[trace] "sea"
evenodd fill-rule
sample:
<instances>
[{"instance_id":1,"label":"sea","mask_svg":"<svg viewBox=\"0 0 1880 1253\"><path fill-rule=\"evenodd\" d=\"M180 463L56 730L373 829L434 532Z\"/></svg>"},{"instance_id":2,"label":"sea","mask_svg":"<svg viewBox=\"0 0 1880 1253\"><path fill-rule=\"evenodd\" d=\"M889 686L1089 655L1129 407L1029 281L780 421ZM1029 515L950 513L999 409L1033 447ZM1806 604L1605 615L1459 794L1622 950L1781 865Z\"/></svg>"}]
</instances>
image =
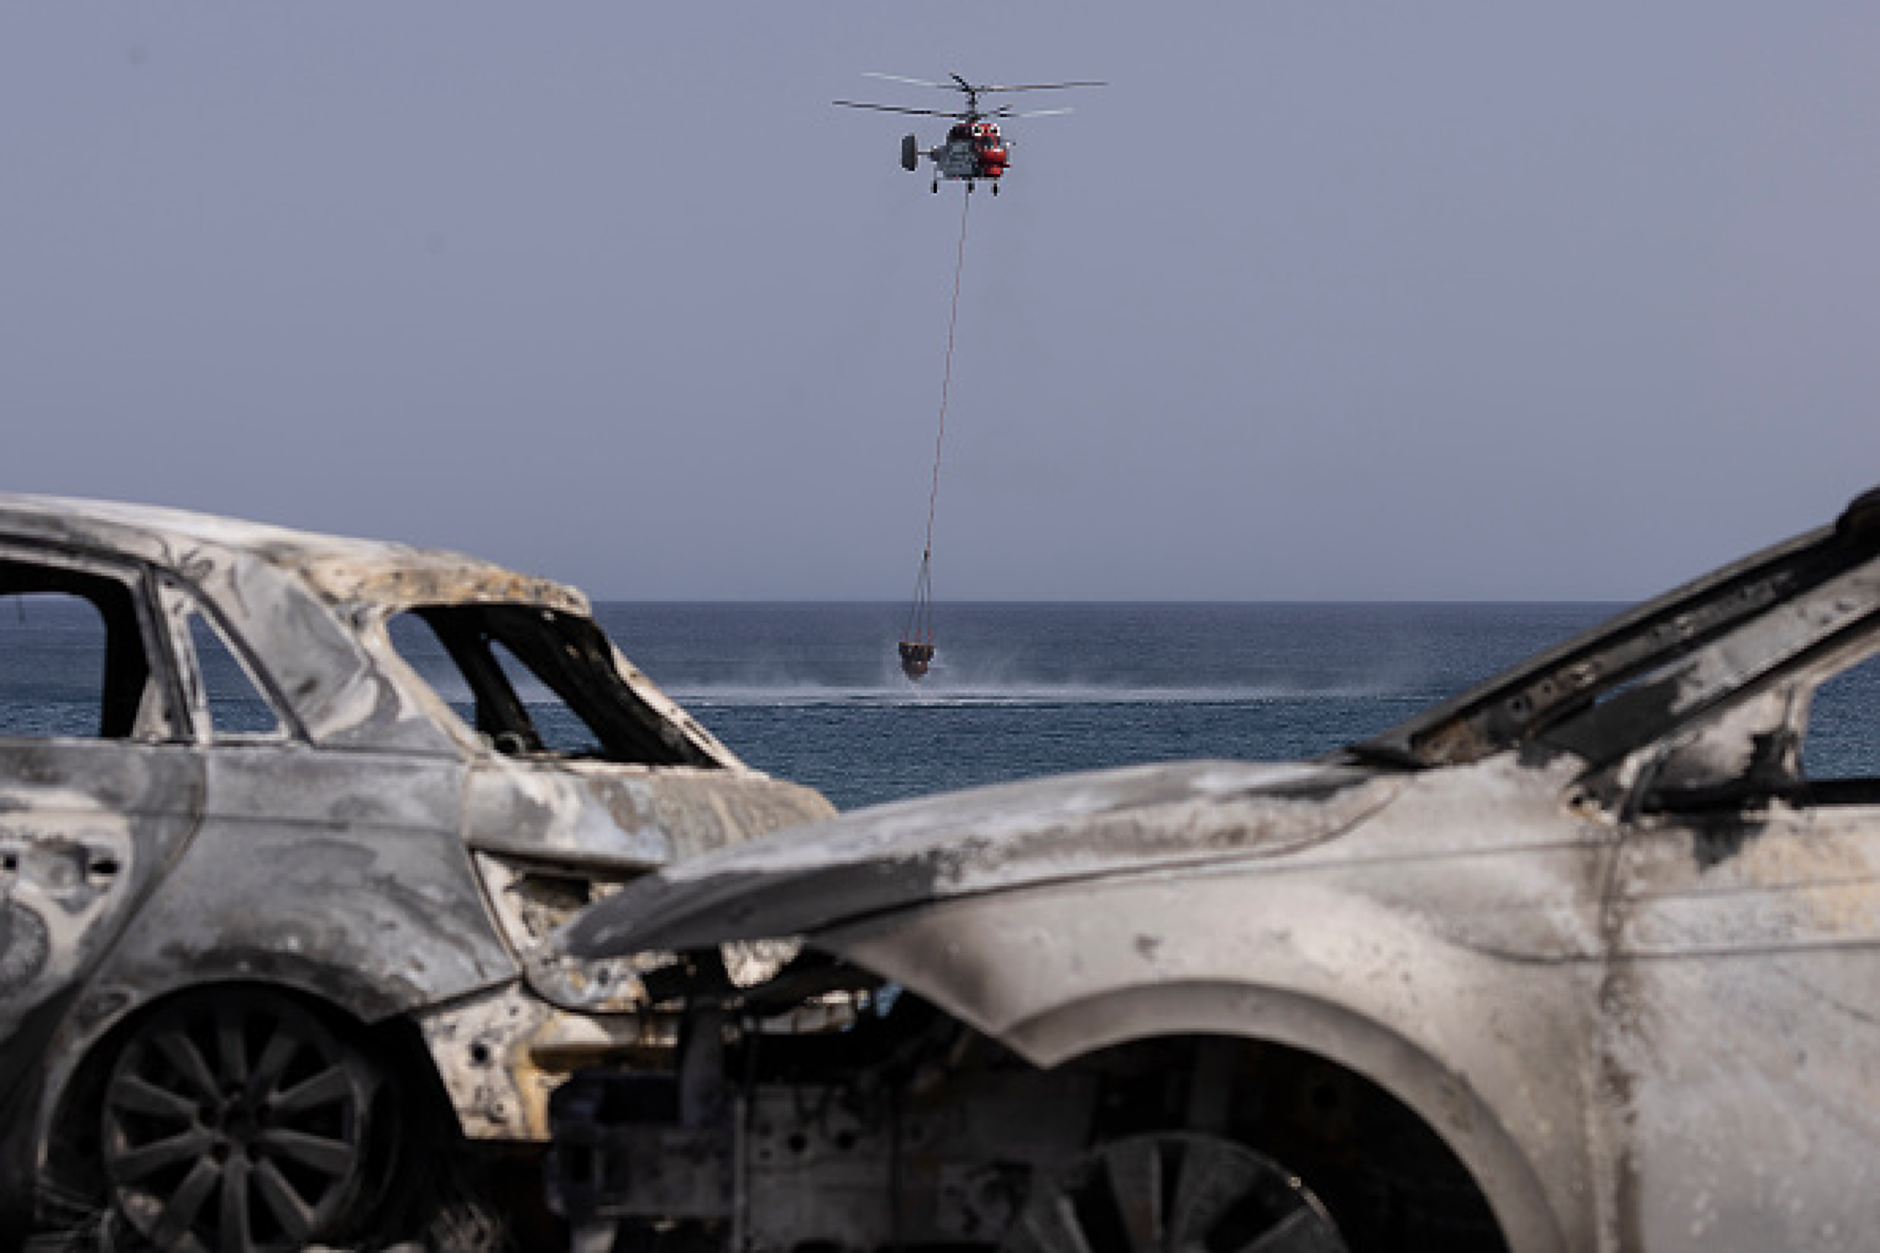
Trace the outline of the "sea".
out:
<instances>
[{"instance_id":1,"label":"sea","mask_svg":"<svg viewBox=\"0 0 1880 1253\"><path fill-rule=\"evenodd\" d=\"M895 648L906 608L887 604L599 604L596 615L632 660L752 767L815 787L842 809L1056 773L1179 759L1293 760L1318 756L1374 734L1620 611L1621 605L1591 603L1001 603L937 605L933 630L938 651L930 673L916 683L901 675ZM1880 777L1880 668L1871 663L1823 687L1805 750L1805 767L1813 777Z\"/></svg>"},{"instance_id":2,"label":"sea","mask_svg":"<svg viewBox=\"0 0 1880 1253\"><path fill-rule=\"evenodd\" d=\"M1045 775L1177 759L1294 760L1312 758L1368 737L1602 620L1621 606L1583 603L1050 603L954 603L935 607L933 669L917 683L901 674L896 649L906 607L871 603L600 603L595 613L626 655L750 766L816 788L843 809ZM0 735L96 734L99 648L95 611L40 595L0 608ZM1880 659L1873 659L1821 688L1804 746L1804 768L1812 778L1880 778ZM212 695L229 680L233 698L217 707L218 727L240 732L274 727L274 716L226 656L204 655ZM433 639L427 655L406 654L426 674L450 666ZM460 678L441 689L470 716ZM543 703L535 718L545 728L566 712Z\"/></svg>"}]
</instances>

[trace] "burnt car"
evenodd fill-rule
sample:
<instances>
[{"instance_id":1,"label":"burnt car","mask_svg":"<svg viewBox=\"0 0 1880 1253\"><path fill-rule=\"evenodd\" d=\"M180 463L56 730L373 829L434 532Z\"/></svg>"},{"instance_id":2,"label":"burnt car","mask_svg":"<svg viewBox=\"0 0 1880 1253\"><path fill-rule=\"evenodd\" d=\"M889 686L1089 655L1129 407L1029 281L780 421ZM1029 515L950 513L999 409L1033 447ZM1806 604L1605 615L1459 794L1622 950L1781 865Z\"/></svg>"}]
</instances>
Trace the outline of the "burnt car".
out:
<instances>
[{"instance_id":1,"label":"burnt car","mask_svg":"<svg viewBox=\"0 0 1880 1253\"><path fill-rule=\"evenodd\" d=\"M1880 1224L1880 939L1880 676L1862 662L1880 651L1880 491L1823 528L1741 561L1621 615L1375 738L1304 764L1158 764L1013 784L863 810L660 870L590 909L559 934L570 956L636 960L644 1013L675 1019L673 1077L595 1069L557 1093L551 1187L588 1248L1108 1250L1510 1250L1865 1249ZM1815 706L1852 726L1829 727L1861 769L1810 768Z\"/></svg>"},{"instance_id":2,"label":"burnt car","mask_svg":"<svg viewBox=\"0 0 1880 1253\"><path fill-rule=\"evenodd\" d=\"M549 931L619 883L680 858L835 811L816 792L753 772L631 666L597 625L579 591L445 552L309 534L162 508L0 495L0 1234L5 1245L33 1230L120 1247L239 1250L385 1241L426 1230L425 1192L449 1199L436 1175L457 1144L544 1145L549 1092L578 1066L641 1048L643 1020L620 1013L612 966L561 958L545 944Z\"/></svg>"}]
</instances>

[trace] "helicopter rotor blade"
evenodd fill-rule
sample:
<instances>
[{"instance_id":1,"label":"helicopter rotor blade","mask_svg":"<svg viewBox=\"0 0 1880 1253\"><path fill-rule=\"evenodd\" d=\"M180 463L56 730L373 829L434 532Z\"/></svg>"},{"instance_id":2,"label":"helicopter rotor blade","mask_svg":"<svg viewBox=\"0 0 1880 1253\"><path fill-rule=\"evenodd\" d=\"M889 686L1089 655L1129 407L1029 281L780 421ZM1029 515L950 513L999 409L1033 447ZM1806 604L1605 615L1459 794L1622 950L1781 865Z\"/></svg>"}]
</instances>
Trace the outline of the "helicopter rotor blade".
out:
<instances>
[{"instance_id":1,"label":"helicopter rotor blade","mask_svg":"<svg viewBox=\"0 0 1880 1253\"><path fill-rule=\"evenodd\" d=\"M916 115L962 118L966 115L960 113L941 110L914 108L838 100L831 102L837 105L862 109Z\"/></svg>"},{"instance_id":2,"label":"helicopter rotor blade","mask_svg":"<svg viewBox=\"0 0 1880 1253\"><path fill-rule=\"evenodd\" d=\"M874 72L863 72L864 76L880 79L934 88L949 89L953 85L948 83L940 83L903 76Z\"/></svg>"},{"instance_id":3,"label":"helicopter rotor blade","mask_svg":"<svg viewBox=\"0 0 1880 1253\"><path fill-rule=\"evenodd\" d=\"M1054 83L1034 84L996 85L980 86L973 89L979 92L993 92L1043 90L1050 90L1081 87L1098 87L1111 85L1107 81L1079 80Z\"/></svg>"},{"instance_id":4,"label":"helicopter rotor blade","mask_svg":"<svg viewBox=\"0 0 1880 1253\"><path fill-rule=\"evenodd\" d=\"M979 116L989 118L1028 118L1073 113L1074 109L1067 107L1035 110L1019 111L1015 105L1005 105L981 112ZM965 116L963 113L953 116Z\"/></svg>"}]
</instances>

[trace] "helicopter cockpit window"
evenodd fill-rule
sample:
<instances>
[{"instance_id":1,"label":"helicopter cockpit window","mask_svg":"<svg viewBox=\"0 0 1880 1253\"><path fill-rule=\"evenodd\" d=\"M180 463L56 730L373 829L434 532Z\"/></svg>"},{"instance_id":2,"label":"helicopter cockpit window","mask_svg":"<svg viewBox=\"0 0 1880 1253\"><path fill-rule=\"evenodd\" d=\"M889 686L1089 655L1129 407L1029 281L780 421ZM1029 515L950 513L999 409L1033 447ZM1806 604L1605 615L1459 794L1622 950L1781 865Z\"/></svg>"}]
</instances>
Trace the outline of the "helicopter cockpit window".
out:
<instances>
[{"instance_id":1,"label":"helicopter cockpit window","mask_svg":"<svg viewBox=\"0 0 1880 1253\"><path fill-rule=\"evenodd\" d=\"M536 606L494 605L421 606L392 619L387 628L396 651L492 749L509 756L579 758L652 765L709 764L618 676L609 640L591 620Z\"/></svg>"}]
</instances>

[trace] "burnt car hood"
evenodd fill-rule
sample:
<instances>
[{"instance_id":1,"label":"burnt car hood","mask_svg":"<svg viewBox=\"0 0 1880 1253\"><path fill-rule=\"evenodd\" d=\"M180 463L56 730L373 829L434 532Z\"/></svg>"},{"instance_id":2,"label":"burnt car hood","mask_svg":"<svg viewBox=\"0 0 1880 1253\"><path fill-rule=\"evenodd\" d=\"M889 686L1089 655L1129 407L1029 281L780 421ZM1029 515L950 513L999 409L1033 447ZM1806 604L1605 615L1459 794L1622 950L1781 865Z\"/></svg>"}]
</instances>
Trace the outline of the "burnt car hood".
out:
<instances>
[{"instance_id":1,"label":"burnt car hood","mask_svg":"<svg viewBox=\"0 0 1880 1253\"><path fill-rule=\"evenodd\" d=\"M892 804L797 828L662 869L588 909L556 934L562 952L584 958L703 948L730 941L806 935L885 912L949 898L1038 885L1282 854L1332 838L1381 808L1403 786L1403 776L1346 765L1206 761L1133 767L1010 784Z\"/></svg>"},{"instance_id":2,"label":"burnt car hood","mask_svg":"<svg viewBox=\"0 0 1880 1253\"><path fill-rule=\"evenodd\" d=\"M495 757L472 769L467 786L465 838L478 851L599 870L638 872L684 860L766 832L832 817L836 811L824 797L809 788L744 769L639 766L565 762L534 766Z\"/></svg>"}]
</instances>

